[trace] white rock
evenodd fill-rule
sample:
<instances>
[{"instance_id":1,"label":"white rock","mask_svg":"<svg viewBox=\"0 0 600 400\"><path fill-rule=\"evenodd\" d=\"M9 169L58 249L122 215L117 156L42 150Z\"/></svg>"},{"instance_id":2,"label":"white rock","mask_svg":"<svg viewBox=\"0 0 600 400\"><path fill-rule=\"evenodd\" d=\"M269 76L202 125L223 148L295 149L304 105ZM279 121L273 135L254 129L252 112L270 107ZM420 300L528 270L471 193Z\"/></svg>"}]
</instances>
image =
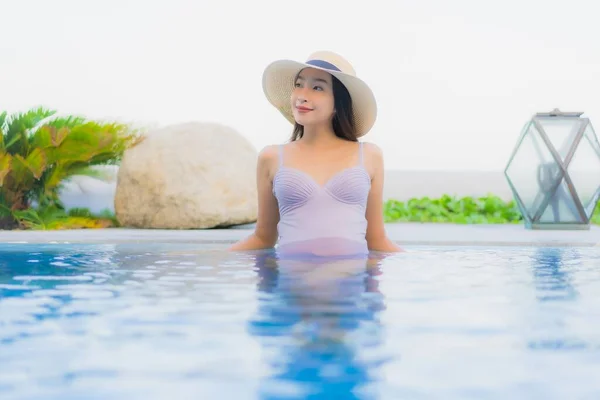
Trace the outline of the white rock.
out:
<instances>
[{"instance_id":1,"label":"white rock","mask_svg":"<svg viewBox=\"0 0 600 400\"><path fill-rule=\"evenodd\" d=\"M191 122L166 127L149 132L141 143L126 151L119 169L115 197L115 213L122 226L145 228L186 229L220 227L254 222L257 217L256 166L257 152L248 140L229 127L212 123Z\"/></svg>"}]
</instances>

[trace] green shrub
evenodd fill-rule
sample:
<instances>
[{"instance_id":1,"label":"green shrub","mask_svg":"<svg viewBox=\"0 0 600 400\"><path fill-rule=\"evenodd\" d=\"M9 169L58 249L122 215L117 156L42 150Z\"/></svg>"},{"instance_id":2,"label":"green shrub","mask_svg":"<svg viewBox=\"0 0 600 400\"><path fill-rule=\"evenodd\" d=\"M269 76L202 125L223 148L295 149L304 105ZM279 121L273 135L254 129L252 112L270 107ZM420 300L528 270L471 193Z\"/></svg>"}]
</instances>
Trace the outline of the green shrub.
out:
<instances>
[{"instance_id":1,"label":"green shrub","mask_svg":"<svg viewBox=\"0 0 600 400\"><path fill-rule=\"evenodd\" d=\"M444 195L440 198L432 199L428 197L410 199L405 202L394 200L385 201L384 208L385 222L435 222L444 223L479 224L521 223L523 219L521 212L514 201L504 201L499 196L491 195L476 198L472 197L464 197L460 198ZM600 207L596 207L592 219L592 224L600 224Z\"/></svg>"},{"instance_id":2,"label":"green shrub","mask_svg":"<svg viewBox=\"0 0 600 400\"><path fill-rule=\"evenodd\" d=\"M55 117L56 111L39 108L10 115L6 112L0 113L0 229L32 226L40 215L53 215L63 208L58 198L58 191L63 180L75 174L90 174L89 166L118 163L125 150L142 139L125 124L90 121L77 116ZM39 205L39 210L30 210L33 200Z\"/></svg>"},{"instance_id":3,"label":"green shrub","mask_svg":"<svg viewBox=\"0 0 600 400\"><path fill-rule=\"evenodd\" d=\"M384 205L385 222L431 222L468 224L479 223L518 223L522 221L522 217L518 208L513 201L506 202L497 196L493 195L478 198L468 197L457 198L445 194L440 198L432 199L428 197L418 198L413 198L405 202L394 200L387 200Z\"/></svg>"},{"instance_id":4,"label":"green shrub","mask_svg":"<svg viewBox=\"0 0 600 400\"><path fill-rule=\"evenodd\" d=\"M38 230L80 229L85 228L102 228L117 227L118 223L113 214L108 211L96 215L92 213L87 209L82 208L69 210L68 212L61 208L54 206L47 206L39 209L30 208L23 210L14 211L14 216L19 222L20 227L25 229Z\"/></svg>"}]
</instances>

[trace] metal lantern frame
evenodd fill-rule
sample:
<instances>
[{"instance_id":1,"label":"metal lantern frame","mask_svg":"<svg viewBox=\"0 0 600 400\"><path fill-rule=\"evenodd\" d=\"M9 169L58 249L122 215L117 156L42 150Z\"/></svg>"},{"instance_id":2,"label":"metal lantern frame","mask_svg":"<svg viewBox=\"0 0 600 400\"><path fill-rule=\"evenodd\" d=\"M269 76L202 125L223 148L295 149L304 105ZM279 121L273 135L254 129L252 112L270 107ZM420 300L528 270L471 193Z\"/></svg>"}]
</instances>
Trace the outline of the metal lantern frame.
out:
<instances>
[{"instance_id":1,"label":"metal lantern frame","mask_svg":"<svg viewBox=\"0 0 600 400\"><path fill-rule=\"evenodd\" d=\"M553 111L545 113L536 113L525 126L515 146L504 171L505 176L515 199L525 221L525 227L531 229L589 229L592 216L600 196L600 184L595 193L591 198L588 208L592 202L596 203L592 208L589 217L586 213L586 207L582 202L568 170L570 164L580 143L584 137L585 132L588 127L594 131L589 118L581 116L584 112L563 112L555 108ZM510 178L508 171L530 129L533 124L550 154L555 164L540 165L538 172L538 184L542 185L540 181L540 171L545 171L546 175L550 175L549 179L537 194L534 203L540 205L530 214L526 205ZM580 123L580 127L575 134L563 160L561 156L542 126L541 120L549 117L566 118L577 118ZM580 222L542 222L541 219L545 212L557 195L557 191L562 189L563 180L573 201L574 213L579 218ZM594 133L593 139L596 143L593 147L596 154L600 159L600 146ZM542 150L536 146L537 153L541 155Z\"/></svg>"}]
</instances>

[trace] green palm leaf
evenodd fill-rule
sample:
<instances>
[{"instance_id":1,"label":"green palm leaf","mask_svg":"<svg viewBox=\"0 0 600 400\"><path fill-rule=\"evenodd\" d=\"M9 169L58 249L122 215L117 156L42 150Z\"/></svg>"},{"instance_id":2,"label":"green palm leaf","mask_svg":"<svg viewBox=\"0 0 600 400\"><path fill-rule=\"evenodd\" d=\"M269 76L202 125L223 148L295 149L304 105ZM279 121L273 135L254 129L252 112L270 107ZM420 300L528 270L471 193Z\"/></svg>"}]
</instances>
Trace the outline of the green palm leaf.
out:
<instances>
[{"instance_id":1,"label":"green palm leaf","mask_svg":"<svg viewBox=\"0 0 600 400\"><path fill-rule=\"evenodd\" d=\"M81 224L91 227L96 226L92 217L73 216L75 219L65 225L47 224L48 219L36 212L28 211L30 202L34 200L45 210L53 207L59 210L64 208L59 201L58 192L63 181L76 174L99 175L89 167L97 165L119 163L126 149L136 144L143 138L124 124L108 122L90 121L78 116L55 116L55 111L42 108L35 108L24 112L10 115L5 112L0 113L0 199L5 209L12 210L15 219L30 227L67 226L77 226Z\"/></svg>"},{"instance_id":2,"label":"green palm leaf","mask_svg":"<svg viewBox=\"0 0 600 400\"><path fill-rule=\"evenodd\" d=\"M29 149L29 136L41 122L54 115L57 111L49 110L42 108L36 108L23 113L17 113L12 115L6 119L6 129L4 141L6 142L5 149L13 154L20 154L25 156Z\"/></svg>"}]
</instances>

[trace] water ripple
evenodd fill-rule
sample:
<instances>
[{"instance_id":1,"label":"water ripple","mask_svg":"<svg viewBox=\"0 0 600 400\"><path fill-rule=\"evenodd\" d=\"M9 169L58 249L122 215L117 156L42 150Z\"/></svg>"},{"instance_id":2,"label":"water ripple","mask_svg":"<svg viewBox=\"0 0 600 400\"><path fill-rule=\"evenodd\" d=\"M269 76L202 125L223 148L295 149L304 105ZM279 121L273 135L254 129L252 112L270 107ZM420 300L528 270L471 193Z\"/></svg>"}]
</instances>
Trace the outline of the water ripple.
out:
<instances>
[{"instance_id":1,"label":"water ripple","mask_svg":"<svg viewBox=\"0 0 600 400\"><path fill-rule=\"evenodd\" d=\"M593 398L600 392L596 377L600 362L600 256L592 249L478 248L415 248L401 255L369 259L369 266L340 261L318 264L281 262L262 252L234 255L190 245L46 245L0 244L0 398L44 399L217 398L351 398L355 399L422 398L532 399Z\"/></svg>"}]
</instances>

